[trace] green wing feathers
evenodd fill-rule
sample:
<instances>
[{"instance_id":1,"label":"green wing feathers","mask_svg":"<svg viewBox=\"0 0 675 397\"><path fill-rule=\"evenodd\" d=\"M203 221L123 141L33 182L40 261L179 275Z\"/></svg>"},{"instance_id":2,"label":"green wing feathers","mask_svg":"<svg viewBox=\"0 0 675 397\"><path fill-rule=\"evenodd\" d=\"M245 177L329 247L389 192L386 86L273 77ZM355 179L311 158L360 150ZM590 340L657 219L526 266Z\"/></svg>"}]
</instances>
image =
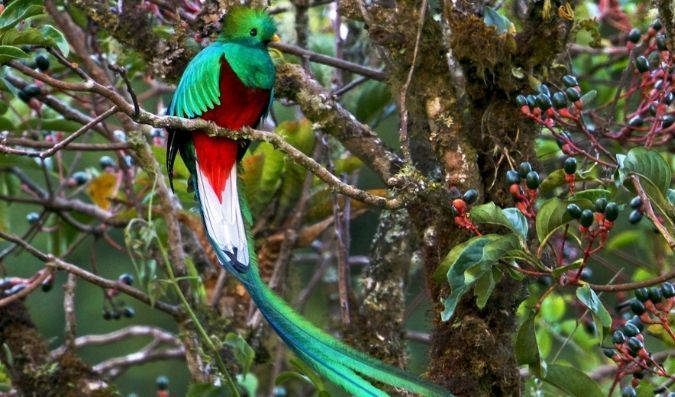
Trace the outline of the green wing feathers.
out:
<instances>
[{"instance_id":1,"label":"green wing feathers","mask_svg":"<svg viewBox=\"0 0 675 397\"><path fill-rule=\"evenodd\" d=\"M207 111L220 104L220 91L219 82L220 76L221 60L225 54L225 45L216 43L205 48L195 56L186 69L174 94L172 102L169 110L169 114L174 116L190 118L198 117Z\"/></svg>"}]
</instances>

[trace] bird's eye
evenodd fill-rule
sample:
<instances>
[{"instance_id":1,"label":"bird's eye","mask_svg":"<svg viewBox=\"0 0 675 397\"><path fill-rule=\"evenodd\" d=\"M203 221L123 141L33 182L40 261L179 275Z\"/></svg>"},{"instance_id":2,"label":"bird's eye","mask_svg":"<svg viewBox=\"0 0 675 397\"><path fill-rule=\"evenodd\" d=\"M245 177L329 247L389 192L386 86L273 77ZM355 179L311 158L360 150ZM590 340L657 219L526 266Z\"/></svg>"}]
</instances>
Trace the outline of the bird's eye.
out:
<instances>
[{"instance_id":1,"label":"bird's eye","mask_svg":"<svg viewBox=\"0 0 675 397\"><path fill-rule=\"evenodd\" d=\"M254 37L256 36L258 32L256 28L252 28L249 33L250 33L250 36Z\"/></svg>"}]
</instances>

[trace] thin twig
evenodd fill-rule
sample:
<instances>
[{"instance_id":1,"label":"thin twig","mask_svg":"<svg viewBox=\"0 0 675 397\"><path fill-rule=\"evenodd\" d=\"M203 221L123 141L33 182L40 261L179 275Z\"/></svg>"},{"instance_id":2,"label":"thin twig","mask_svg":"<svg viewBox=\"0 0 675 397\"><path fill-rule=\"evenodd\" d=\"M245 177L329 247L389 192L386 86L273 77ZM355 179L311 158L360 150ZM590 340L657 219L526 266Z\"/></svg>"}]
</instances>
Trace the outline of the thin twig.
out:
<instances>
[{"instance_id":1,"label":"thin twig","mask_svg":"<svg viewBox=\"0 0 675 397\"><path fill-rule=\"evenodd\" d=\"M89 130L95 125L96 125L118 111L117 106L112 107L100 115L93 119L76 131L68 136L60 142L48 149L38 153L37 156L43 159L49 157L53 155L58 151L66 147L74 140L81 135Z\"/></svg>"},{"instance_id":2,"label":"thin twig","mask_svg":"<svg viewBox=\"0 0 675 397\"><path fill-rule=\"evenodd\" d=\"M426 13L427 5L427 0L422 0L422 3L420 7L420 14L416 39L410 68L405 82L400 92L400 96L399 100L400 104L400 129L399 131L402 155L404 159L407 163L412 164L410 150L408 131L408 121L407 98L408 92L412 79L416 65Z\"/></svg>"},{"instance_id":3,"label":"thin twig","mask_svg":"<svg viewBox=\"0 0 675 397\"><path fill-rule=\"evenodd\" d=\"M285 53L296 55L309 60L312 61L352 72L375 80L382 81L386 80L387 77L386 73L380 70L370 68L338 58L333 57L313 52L297 46L280 42L276 42L269 45Z\"/></svg>"},{"instance_id":4,"label":"thin twig","mask_svg":"<svg viewBox=\"0 0 675 397\"><path fill-rule=\"evenodd\" d=\"M67 281L64 285L64 303L65 325L64 345L66 350L71 352L75 349L76 326L75 303L75 298L76 276L70 272L68 275Z\"/></svg>"}]
</instances>

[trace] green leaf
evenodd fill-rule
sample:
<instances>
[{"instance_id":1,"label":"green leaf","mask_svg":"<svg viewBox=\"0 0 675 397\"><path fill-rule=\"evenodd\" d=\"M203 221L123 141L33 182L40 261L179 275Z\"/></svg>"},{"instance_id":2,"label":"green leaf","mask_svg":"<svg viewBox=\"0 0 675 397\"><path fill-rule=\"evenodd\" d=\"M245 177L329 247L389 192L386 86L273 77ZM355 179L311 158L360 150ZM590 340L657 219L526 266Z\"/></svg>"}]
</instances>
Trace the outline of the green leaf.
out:
<instances>
[{"instance_id":1,"label":"green leaf","mask_svg":"<svg viewBox=\"0 0 675 397\"><path fill-rule=\"evenodd\" d=\"M579 200L575 199L569 200L563 200L556 198L551 198L545 202L537 212L536 223L536 232L541 246L544 245L546 242L557 229L574 219L567 213L567 204L574 203L578 205L582 208L590 208L593 203L589 200Z\"/></svg>"},{"instance_id":2,"label":"green leaf","mask_svg":"<svg viewBox=\"0 0 675 397\"><path fill-rule=\"evenodd\" d=\"M587 189L580 191L576 192L573 196L569 198L570 201L581 200L587 200L591 203L593 203L599 198L605 198L609 199L611 196L611 191L604 189Z\"/></svg>"},{"instance_id":3,"label":"green leaf","mask_svg":"<svg viewBox=\"0 0 675 397\"><path fill-rule=\"evenodd\" d=\"M248 373L253 363L255 353L253 349L246 341L243 337L233 332L229 332L226 336L224 344L232 348L232 351L237 362L242 368L242 373Z\"/></svg>"},{"instance_id":4,"label":"green leaf","mask_svg":"<svg viewBox=\"0 0 675 397\"><path fill-rule=\"evenodd\" d=\"M672 171L669 165L661 156L658 152L638 147L630 150L623 162L622 171L628 174L635 174L647 179L660 190L663 195L667 195L671 183ZM643 187L647 190L647 186Z\"/></svg>"},{"instance_id":5,"label":"green leaf","mask_svg":"<svg viewBox=\"0 0 675 397\"><path fill-rule=\"evenodd\" d=\"M474 293L476 297L476 304L479 309L483 309L486 305L488 300L492 293L496 284L501 277L501 273L498 268L494 267L493 266L492 271L484 273L476 282L474 288Z\"/></svg>"},{"instance_id":6,"label":"green leaf","mask_svg":"<svg viewBox=\"0 0 675 397\"><path fill-rule=\"evenodd\" d=\"M25 58L29 55L17 47L4 45L0 45L0 65L14 59Z\"/></svg>"},{"instance_id":7,"label":"green leaf","mask_svg":"<svg viewBox=\"0 0 675 397\"><path fill-rule=\"evenodd\" d=\"M28 18L39 14L43 12L43 1L39 0L15 0L8 5L0 15L0 30L5 30Z\"/></svg>"},{"instance_id":8,"label":"green leaf","mask_svg":"<svg viewBox=\"0 0 675 397\"><path fill-rule=\"evenodd\" d=\"M580 99L582 103L582 104L587 105L594 100L597 95L597 91L595 90L590 90L581 97Z\"/></svg>"},{"instance_id":9,"label":"green leaf","mask_svg":"<svg viewBox=\"0 0 675 397\"><path fill-rule=\"evenodd\" d=\"M659 394L654 392L654 387L650 382L646 380L642 380L636 389L638 397L653 397Z\"/></svg>"},{"instance_id":10,"label":"green leaf","mask_svg":"<svg viewBox=\"0 0 675 397\"><path fill-rule=\"evenodd\" d=\"M604 395L596 382L594 381L583 372L576 368L564 365L556 364L552 364L547 367L546 375L541 379L556 387L570 395L576 397L604 397Z\"/></svg>"},{"instance_id":11,"label":"green leaf","mask_svg":"<svg viewBox=\"0 0 675 397\"><path fill-rule=\"evenodd\" d=\"M486 204L480 205L472 208L470 212L471 220L477 223L484 223L501 225L506 227L518 235L522 240L526 239L528 231L528 224L523 214L515 208L510 208L502 209L496 206L493 201Z\"/></svg>"},{"instance_id":12,"label":"green leaf","mask_svg":"<svg viewBox=\"0 0 675 397\"><path fill-rule=\"evenodd\" d=\"M606 252L609 252L631 246L632 247L636 247L643 246L646 237L644 231L640 230L631 229L620 232L619 234L611 235L605 247Z\"/></svg>"},{"instance_id":13,"label":"green leaf","mask_svg":"<svg viewBox=\"0 0 675 397\"><path fill-rule=\"evenodd\" d=\"M4 117L0 117L0 131L10 131L14 129L14 125L12 123L8 118Z\"/></svg>"},{"instance_id":14,"label":"green leaf","mask_svg":"<svg viewBox=\"0 0 675 397\"><path fill-rule=\"evenodd\" d=\"M50 25L46 24L41 27L40 30L42 34L46 41L55 46L62 52L64 56L68 56L69 52L69 45L63 33L54 27Z\"/></svg>"},{"instance_id":15,"label":"green leaf","mask_svg":"<svg viewBox=\"0 0 675 397\"><path fill-rule=\"evenodd\" d=\"M303 361L295 357L294 357L289 360L289 364L298 372L306 377L315 388L319 391L325 390L325 385L321 377L310 367Z\"/></svg>"},{"instance_id":16,"label":"green leaf","mask_svg":"<svg viewBox=\"0 0 675 397\"><path fill-rule=\"evenodd\" d=\"M546 370L546 365L541 359L539 348L536 337L534 321L536 314L534 311L530 311L518 330L516 337L515 350L516 358L519 365L528 365L533 374L541 378Z\"/></svg>"},{"instance_id":17,"label":"green leaf","mask_svg":"<svg viewBox=\"0 0 675 397\"><path fill-rule=\"evenodd\" d=\"M518 247L519 243L517 237L511 234L505 236L493 234L475 237L453 248L447 255L435 273L436 276L445 274L451 288L451 293L443 302L445 307L441 315L442 320L446 321L450 319L460 299L477 280L486 272L491 271L491 267L507 252Z\"/></svg>"},{"instance_id":18,"label":"green leaf","mask_svg":"<svg viewBox=\"0 0 675 397\"><path fill-rule=\"evenodd\" d=\"M500 14L494 9L490 7L484 7L484 23L488 26L494 26L498 34L511 33L515 33L515 28L512 22L506 17Z\"/></svg>"},{"instance_id":19,"label":"green leaf","mask_svg":"<svg viewBox=\"0 0 675 397\"><path fill-rule=\"evenodd\" d=\"M256 396L257 394L259 383L257 378L253 373L249 373L245 375L239 374L236 376L238 384L246 390L248 396Z\"/></svg>"},{"instance_id":20,"label":"green leaf","mask_svg":"<svg viewBox=\"0 0 675 397\"><path fill-rule=\"evenodd\" d=\"M541 308L541 313L542 317L545 321L549 323L553 323L557 322L562 319L565 313L566 306L565 301L560 295L553 293L548 296L542 303Z\"/></svg>"},{"instance_id":21,"label":"green leaf","mask_svg":"<svg viewBox=\"0 0 675 397\"><path fill-rule=\"evenodd\" d=\"M612 323L612 317L602 303L596 293L592 290L588 284L576 289L576 295L580 302L586 306L591 311L596 322L600 325L599 330L601 327L605 334L610 330ZM602 335L600 339L602 340Z\"/></svg>"}]
</instances>

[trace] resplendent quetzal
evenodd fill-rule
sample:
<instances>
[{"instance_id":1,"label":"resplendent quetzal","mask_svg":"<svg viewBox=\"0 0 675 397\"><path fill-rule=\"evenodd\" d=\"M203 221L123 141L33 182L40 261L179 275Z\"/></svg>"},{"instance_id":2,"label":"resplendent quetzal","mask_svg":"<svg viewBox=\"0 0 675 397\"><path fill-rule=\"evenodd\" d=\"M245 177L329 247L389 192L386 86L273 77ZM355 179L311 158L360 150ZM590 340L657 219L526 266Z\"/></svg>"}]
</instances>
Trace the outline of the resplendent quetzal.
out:
<instances>
[{"instance_id":1,"label":"resplendent quetzal","mask_svg":"<svg viewBox=\"0 0 675 397\"><path fill-rule=\"evenodd\" d=\"M307 321L271 290L260 278L256 255L250 232L251 216L244 194L237 189L237 161L242 157L248 143L221 137L209 137L206 133L169 130L167 164L170 178L176 156L179 152L187 165L209 239L221 264L243 284L269 324L295 353L318 372L356 396L386 396L386 393L365 380L363 376L426 396L450 396L449 392L437 386L427 383L400 369L380 362L342 343ZM221 33L216 41L205 48L192 59L181 78L169 109L169 115L190 118L201 118L231 130L238 130L245 126L255 127L266 115L272 100L276 70L268 52L268 43L278 40L274 23L265 11L242 8L234 8L226 15Z\"/></svg>"}]
</instances>

